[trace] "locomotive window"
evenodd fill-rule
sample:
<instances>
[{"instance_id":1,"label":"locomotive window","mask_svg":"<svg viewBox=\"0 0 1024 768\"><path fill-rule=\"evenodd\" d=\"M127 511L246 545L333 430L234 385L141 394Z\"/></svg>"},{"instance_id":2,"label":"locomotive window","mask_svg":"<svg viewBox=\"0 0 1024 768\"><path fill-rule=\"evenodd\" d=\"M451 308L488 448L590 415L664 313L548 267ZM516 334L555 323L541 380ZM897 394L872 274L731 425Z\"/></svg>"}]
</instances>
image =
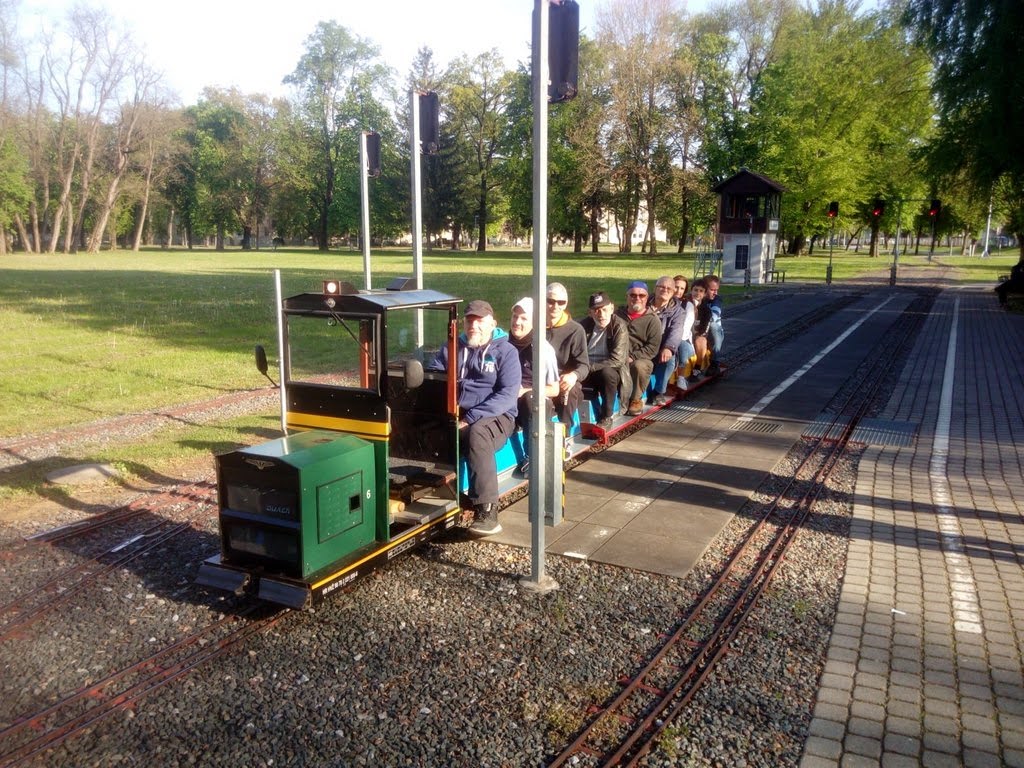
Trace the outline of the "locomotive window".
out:
<instances>
[{"instance_id":1,"label":"locomotive window","mask_svg":"<svg viewBox=\"0 0 1024 768\"><path fill-rule=\"evenodd\" d=\"M390 311L387 316L387 341L389 362L393 364L412 357L418 358L425 365L429 363L439 349L447 343L449 311L447 306L418 308L412 310Z\"/></svg>"},{"instance_id":2,"label":"locomotive window","mask_svg":"<svg viewBox=\"0 0 1024 768\"><path fill-rule=\"evenodd\" d=\"M327 317L288 316L289 379L293 382L323 384L372 390L377 390L379 368L377 331L378 325L376 316L365 317L338 315Z\"/></svg>"}]
</instances>

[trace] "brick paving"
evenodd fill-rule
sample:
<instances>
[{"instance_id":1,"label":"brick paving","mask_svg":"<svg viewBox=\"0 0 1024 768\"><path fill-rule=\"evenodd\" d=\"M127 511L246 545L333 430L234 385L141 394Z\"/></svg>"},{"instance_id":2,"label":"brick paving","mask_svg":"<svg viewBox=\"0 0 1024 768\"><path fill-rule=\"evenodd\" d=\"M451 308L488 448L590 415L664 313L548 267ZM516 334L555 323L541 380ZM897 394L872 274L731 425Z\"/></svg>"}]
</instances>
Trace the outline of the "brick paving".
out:
<instances>
[{"instance_id":1,"label":"brick paving","mask_svg":"<svg viewBox=\"0 0 1024 768\"><path fill-rule=\"evenodd\" d=\"M990 288L946 289L937 299L882 418L918 423L917 438L910 447L868 447L859 467L847 564L836 621L801 768L833 766L1024 766L1024 470L1024 316L1001 312Z\"/></svg>"}]
</instances>

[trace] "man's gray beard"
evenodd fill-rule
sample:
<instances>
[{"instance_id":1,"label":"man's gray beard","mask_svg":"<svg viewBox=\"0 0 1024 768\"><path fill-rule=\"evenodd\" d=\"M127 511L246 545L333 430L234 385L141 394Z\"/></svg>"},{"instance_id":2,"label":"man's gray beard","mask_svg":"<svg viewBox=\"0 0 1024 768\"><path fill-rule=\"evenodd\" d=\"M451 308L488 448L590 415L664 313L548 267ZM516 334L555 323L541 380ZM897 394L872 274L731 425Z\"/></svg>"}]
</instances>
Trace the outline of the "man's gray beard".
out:
<instances>
[{"instance_id":1,"label":"man's gray beard","mask_svg":"<svg viewBox=\"0 0 1024 768\"><path fill-rule=\"evenodd\" d=\"M478 348L484 345L488 339L482 334L477 334L475 339L473 334L467 334L467 339L466 346L472 348Z\"/></svg>"}]
</instances>

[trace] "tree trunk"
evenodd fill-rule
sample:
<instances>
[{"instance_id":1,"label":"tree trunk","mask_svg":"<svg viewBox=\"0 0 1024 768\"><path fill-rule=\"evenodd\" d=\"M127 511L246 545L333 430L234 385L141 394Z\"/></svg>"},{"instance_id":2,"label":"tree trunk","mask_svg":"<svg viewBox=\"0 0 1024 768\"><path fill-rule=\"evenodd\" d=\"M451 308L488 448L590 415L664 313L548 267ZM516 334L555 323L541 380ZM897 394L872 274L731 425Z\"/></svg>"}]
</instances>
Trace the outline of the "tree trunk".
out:
<instances>
[{"instance_id":1,"label":"tree trunk","mask_svg":"<svg viewBox=\"0 0 1024 768\"><path fill-rule=\"evenodd\" d=\"M34 253L38 252L33 241L30 238L20 214L15 214L14 219L15 226L19 234L22 244L22 246L27 252Z\"/></svg>"},{"instance_id":2,"label":"tree trunk","mask_svg":"<svg viewBox=\"0 0 1024 768\"><path fill-rule=\"evenodd\" d=\"M147 182L144 189L142 200L138 206L135 231L133 235L132 252L139 252L148 215L149 181L147 177Z\"/></svg>"},{"instance_id":3,"label":"tree trunk","mask_svg":"<svg viewBox=\"0 0 1024 768\"><path fill-rule=\"evenodd\" d=\"M690 226L689 211L689 195L684 188L680 207L681 221L677 251L678 255L684 253L685 246L689 233Z\"/></svg>"},{"instance_id":4,"label":"tree trunk","mask_svg":"<svg viewBox=\"0 0 1024 768\"><path fill-rule=\"evenodd\" d=\"M68 254L74 252L75 246L73 237L74 233L73 218L73 208L69 205L65 210L64 241L63 253Z\"/></svg>"},{"instance_id":5,"label":"tree trunk","mask_svg":"<svg viewBox=\"0 0 1024 768\"><path fill-rule=\"evenodd\" d=\"M90 197L94 164L95 164L95 148L96 140L93 135L94 131L91 131L87 145L88 151L81 170L78 193L80 197L79 203L72 226L74 239L80 243L83 250L91 250L86 238L84 227L85 213ZM97 227L102 238L103 227Z\"/></svg>"},{"instance_id":6,"label":"tree trunk","mask_svg":"<svg viewBox=\"0 0 1024 768\"><path fill-rule=\"evenodd\" d=\"M37 253L41 252L42 244L38 216L38 208L34 198L29 205L29 213L31 228L31 235L26 231L24 236L23 246L28 252ZM22 229L27 229L23 222L18 226ZM15 221L18 222L21 217L17 217Z\"/></svg>"},{"instance_id":7,"label":"tree trunk","mask_svg":"<svg viewBox=\"0 0 1024 768\"><path fill-rule=\"evenodd\" d=\"M73 173L68 173L67 177L63 180L61 191L53 217L53 226L47 246L46 250L50 253L55 253L62 231L65 215L68 209L68 204Z\"/></svg>"},{"instance_id":8,"label":"tree trunk","mask_svg":"<svg viewBox=\"0 0 1024 768\"><path fill-rule=\"evenodd\" d=\"M107 194L103 202L94 227L87 244L87 252L95 253L100 250L103 234L110 220L110 216L117 199L121 177L120 173L112 178L108 187Z\"/></svg>"},{"instance_id":9,"label":"tree trunk","mask_svg":"<svg viewBox=\"0 0 1024 768\"><path fill-rule=\"evenodd\" d=\"M855 253L859 251L860 243L860 234L863 228L863 227L856 229L849 239L847 239L844 246L844 251L848 250L849 244L850 239L857 239L857 245L854 250Z\"/></svg>"},{"instance_id":10,"label":"tree trunk","mask_svg":"<svg viewBox=\"0 0 1024 768\"><path fill-rule=\"evenodd\" d=\"M477 224L478 228L477 237L477 252L486 252L486 235L487 213L487 178L484 173L481 176L477 216Z\"/></svg>"},{"instance_id":11,"label":"tree trunk","mask_svg":"<svg viewBox=\"0 0 1024 768\"><path fill-rule=\"evenodd\" d=\"M658 251L656 232L656 219L657 199L656 195L649 190L652 183L649 179L646 183L649 192L645 195L645 201L647 212L647 227L645 233L645 240L649 239L650 244L649 251L650 255L656 256Z\"/></svg>"}]
</instances>

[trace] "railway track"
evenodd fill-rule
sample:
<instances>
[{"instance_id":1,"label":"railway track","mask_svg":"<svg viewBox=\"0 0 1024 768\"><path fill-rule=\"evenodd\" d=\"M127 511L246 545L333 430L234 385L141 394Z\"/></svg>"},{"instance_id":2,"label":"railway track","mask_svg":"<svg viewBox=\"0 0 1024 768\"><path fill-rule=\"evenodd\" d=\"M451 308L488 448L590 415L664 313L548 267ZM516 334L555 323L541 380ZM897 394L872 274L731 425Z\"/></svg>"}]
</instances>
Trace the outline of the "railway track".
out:
<instances>
[{"instance_id":1,"label":"railway track","mask_svg":"<svg viewBox=\"0 0 1024 768\"><path fill-rule=\"evenodd\" d=\"M14 469L45 457L53 456L61 449L108 439L112 436L127 434L135 436L152 432L172 423L204 423L221 418L224 412L237 410L252 411L272 405L278 393L272 386L258 389L238 391L220 395L205 401L165 407L142 413L128 414L50 432L0 439L0 471Z\"/></svg>"},{"instance_id":2,"label":"railway track","mask_svg":"<svg viewBox=\"0 0 1024 768\"><path fill-rule=\"evenodd\" d=\"M178 486L165 490L155 491L135 500L82 520L27 536L24 541L29 544L50 544L84 536L107 527L125 522L143 514L167 510L175 504L212 501L215 487L212 482L203 481L183 486Z\"/></svg>"},{"instance_id":3,"label":"railway track","mask_svg":"<svg viewBox=\"0 0 1024 768\"><path fill-rule=\"evenodd\" d=\"M163 648L134 663L64 695L45 708L18 716L0 732L0 768L18 766L73 737L115 713L133 707L144 697L206 664L230 652L250 638L271 628L291 612L287 609L271 608L261 605L251 605L236 615L225 616L173 644Z\"/></svg>"},{"instance_id":4,"label":"railway track","mask_svg":"<svg viewBox=\"0 0 1024 768\"><path fill-rule=\"evenodd\" d=\"M100 532L107 528L144 515L156 517L156 521L128 533L121 533L100 552L91 555L71 566L51 575L47 581L27 590L0 606L0 643L19 634L36 621L97 583L102 577L155 550L194 525L198 517L214 503L212 483L198 483L184 488L179 487L146 499L144 504L134 502L95 519L55 529L30 537L35 546L31 548L38 556L47 557L45 549L57 543L65 543L70 539Z\"/></svg>"},{"instance_id":5,"label":"railway track","mask_svg":"<svg viewBox=\"0 0 1024 768\"><path fill-rule=\"evenodd\" d=\"M730 650L784 560L788 550L814 509L815 502L826 488L832 472L846 452L853 430L874 406L890 370L912 342L926 313L919 305L930 300L920 297L903 315L892 337L891 354L882 371L876 366L869 385L847 387L830 425L814 443L786 486L776 495L720 568L712 584L636 671L618 682L620 691L608 701L593 706L586 722L572 741L547 764L552 768L564 765L637 766L657 744L659 737L684 710L714 670L716 663Z\"/></svg>"}]
</instances>

